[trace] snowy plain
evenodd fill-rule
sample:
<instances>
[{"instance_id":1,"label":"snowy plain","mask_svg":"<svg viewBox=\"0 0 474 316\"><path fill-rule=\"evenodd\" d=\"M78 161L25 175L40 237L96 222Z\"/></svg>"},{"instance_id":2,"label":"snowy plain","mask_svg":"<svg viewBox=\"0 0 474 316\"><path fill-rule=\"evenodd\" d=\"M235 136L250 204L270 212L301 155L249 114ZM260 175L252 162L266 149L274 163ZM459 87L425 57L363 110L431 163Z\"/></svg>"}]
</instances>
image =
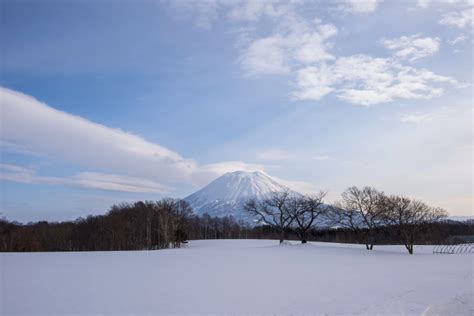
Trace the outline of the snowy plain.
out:
<instances>
[{"instance_id":1,"label":"snowy plain","mask_svg":"<svg viewBox=\"0 0 474 316\"><path fill-rule=\"evenodd\" d=\"M100 314L121 315L125 314L142 315L378 315L473 315L473 255L448 255L432 254L431 246L418 246L411 257L402 246L375 246L371 252L358 245L319 243L280 245L275 240L211 240L207 241L191 241L185 248L151 251L42 253L0 253L0 315L93 315Z\"/></svg>"}]
</instances>

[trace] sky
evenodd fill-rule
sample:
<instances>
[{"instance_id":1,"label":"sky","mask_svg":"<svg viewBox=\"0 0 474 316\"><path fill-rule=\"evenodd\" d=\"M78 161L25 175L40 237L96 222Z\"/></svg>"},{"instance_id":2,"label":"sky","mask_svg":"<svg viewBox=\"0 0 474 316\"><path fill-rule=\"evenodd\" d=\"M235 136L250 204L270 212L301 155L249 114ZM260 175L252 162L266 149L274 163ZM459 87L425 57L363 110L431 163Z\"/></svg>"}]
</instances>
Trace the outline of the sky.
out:
<instances>
[{"instance_id":1,"label":"sky","mask_svg":"<svg viewBox=\"0 0 474 316\"><path fill-rule=\"evenodd\" d=\"M237 170L264 171L291 188L307 194L321 190L328 191L327 202L336 201L347 187L370 185L387 193L406 195L446 209L451 215L473 215L473 111L473 53L473 1L253 1L224 0L204 1L20 1L2 0L0 13L1 66L0 71L0 216L22 222L43 220L60 221L104 213L115 203L187 196L224 173Z\"/></svg>"}]
</instances>

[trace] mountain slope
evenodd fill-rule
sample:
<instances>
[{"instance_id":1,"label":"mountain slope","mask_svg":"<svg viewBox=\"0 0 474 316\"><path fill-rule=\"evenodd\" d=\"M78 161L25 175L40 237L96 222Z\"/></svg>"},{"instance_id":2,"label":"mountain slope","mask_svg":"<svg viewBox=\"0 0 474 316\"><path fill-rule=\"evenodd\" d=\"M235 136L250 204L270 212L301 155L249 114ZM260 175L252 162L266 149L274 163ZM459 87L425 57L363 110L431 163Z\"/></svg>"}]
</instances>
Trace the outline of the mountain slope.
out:
<instances>
[{"instance_id":1,"label":"mountain slope","mask_svg":"<svg viewBox=\"0 0 474 316\"><path fill-rule=\"evenodd\" d=\"M250 220L244 209L244 205L247 200L251 198L262 199L269 196L271 192L288 190L287 187L279 183L269 176L261 172L249 172L239 171L224 174L200 190L186 197L185 200L189 202L199 216L206 213L212 216L222 217L231 215L238 219L247 221Z\"/></svg>"}]
</instances>

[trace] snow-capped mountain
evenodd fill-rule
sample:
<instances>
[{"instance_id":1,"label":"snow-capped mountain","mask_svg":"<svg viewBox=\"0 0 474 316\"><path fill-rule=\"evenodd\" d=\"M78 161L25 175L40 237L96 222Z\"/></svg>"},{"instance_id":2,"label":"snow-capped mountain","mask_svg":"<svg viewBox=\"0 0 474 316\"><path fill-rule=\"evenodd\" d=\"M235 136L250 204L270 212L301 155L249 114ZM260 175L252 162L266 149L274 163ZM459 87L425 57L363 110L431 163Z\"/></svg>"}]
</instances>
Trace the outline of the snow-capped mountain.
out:
<instances>
[{"instance_id":1,"label":"snow-capped mountain","mask_svg":"<svg viewBox=\"0 0 474 316\"><path fill-rule=\"evenodd\" d=\"M216 216L220 217L233 215L236 219L241 219L246 221L250 220L244 209L244 205L247 200L251 198L262 199L269 196L270 192L289 190L287 187L277 182L276 180L262 172L250 172L239 171L224 174L200 190L192 194L185 198L190 204L198 215L206 213L212 216Z\"/></svg>"}]
</instances>

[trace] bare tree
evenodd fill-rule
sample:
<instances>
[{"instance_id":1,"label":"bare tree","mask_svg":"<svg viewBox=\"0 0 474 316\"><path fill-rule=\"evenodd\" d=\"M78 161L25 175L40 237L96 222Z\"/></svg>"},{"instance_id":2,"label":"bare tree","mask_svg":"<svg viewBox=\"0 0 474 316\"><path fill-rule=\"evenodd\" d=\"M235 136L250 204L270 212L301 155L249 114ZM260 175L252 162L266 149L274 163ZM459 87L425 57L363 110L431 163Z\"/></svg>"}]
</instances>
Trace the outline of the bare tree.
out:
<instances>
[{"instance_id":1,"label":"bare tree","mask_svg":"<svg viewBox=\"0 0 474 316\"><path fill-rule=\"evenodd\" d=\"M256 218L259 222L270 226L278 230L280 235L280 244L285 240L285 232L293 222L293 218L289 212L287 206L290 195L289 190L279 192L273 192L270 197L261 201L254 199L247 201L244 207L246 211Z\"/></svg>"},{"instance_id":2,"label":"bare tree","mask_svg":"<svg viewBox=\"0 0 474 316\"><path fill-rule=\"evenodd\" d=\"M174 219L172 223L172 228L174 232L172 244L174 248L180 248L183 243L187 240L186 226L189 219L192 215L193 209L187 201L179 199L174 199Z\"/></svg>"},{"instance_id":3,"label":"bare tree","mask_svg":"<svg viewBox=\"0 0 474 316\"><path fill-rule=\"evenodd\" d=\"M360 239L365 243L367 250L372 250L376 240L376 229L383 224L383 216L384 208L382 202L384 194L376 189L369 187L359 188L352 186L342 193L342 200L334 204L328 214L334 224L351 229L355 234Z\"/></svg>"},{"instance_id":4,"label":"bare tree","mask_svg":"<svg viewBox=\"0 0 474 316\"><path fill-rule=\"evenodd\" d=\"M307 243L307 233L311 227L315 224L315 220L325 211L323 203L323 200L327 193L322 191L317 194L313 196L299 196L288 199L287 204L287 208L290 215L293 219L298 234L302 243Z\"/></svg>"},{"instance_id":5,"label":"bare tree","mask_svg":"<svg viewBox=\"0 0 474 316\"><path fill-rule=\"evenodd\" d=\"M385 197L383 202L386 212L384 217L385 221L388 225L393 225L397 227L397 231L406 248L410 254L413 254L413 249L414 245L422 233L423 226L436 222L443 218L447 217L446 211L440 208L431 207L423 202L415 200L410 200L409 198L400 196L392 196L388 197Z\"/></svg>"}]
</instances>

